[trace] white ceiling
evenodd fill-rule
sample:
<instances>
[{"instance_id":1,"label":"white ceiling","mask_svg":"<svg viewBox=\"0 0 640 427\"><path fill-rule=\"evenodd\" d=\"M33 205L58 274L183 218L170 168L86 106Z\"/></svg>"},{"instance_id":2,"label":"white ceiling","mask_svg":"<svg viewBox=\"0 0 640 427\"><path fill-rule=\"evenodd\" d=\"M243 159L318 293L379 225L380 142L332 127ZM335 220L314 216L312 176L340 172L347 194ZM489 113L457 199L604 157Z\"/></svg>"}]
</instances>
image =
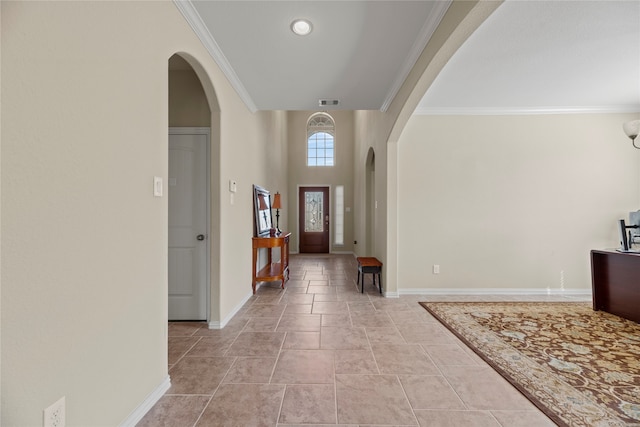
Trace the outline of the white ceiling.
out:
<instances>
[{"instance_id":1,"label":"white ceiling","mask_svg":"<svg viewBox=\"0 0 640 427\"><path fill-rule=\"evenodd\" d=\"M340 102L336 109L356 110L361 109L385 110L390 103L449 6L450 1L419 1L413 0L369 1L222 1L193 0L174 1L251 110L313 110L319 107L318 99L336 99ZM289 28L295 18L305 18L312 22L313 32L305 37L295 35Z\"/></svg>"},{"instance_id":2,"label":"white ceiling","mask_svg":"<svg viewBox=\"0 0 640 427\"><path fill-rule=\"evenodd\" d=\"M640 1L519 1L509 0L495 11L455 54L430 87L415 112L425 114L489 114L579 112L640 112Z\"/></svg>"},{"instance_id":3,"label":"white ceiling","mask_svg":"<svg viewBox=\"0 0 640 427\"><path fill-rule=\"evenodd\" d=\"M322 109L360 109L385 110L450 4L449 0L333 1L260 1L174 0L176 4L247 105L252 110L317 110L319 99L339 99L340 105ZM475 114L580 111L640 111L640 0L612 1L588 1L508 0L474 33L448 63L426 94L416 111L423 114ZM305 18L313 22L313 32L305 38L293 34L288 26L296 18Z\"/></svg>"}]
</instances>

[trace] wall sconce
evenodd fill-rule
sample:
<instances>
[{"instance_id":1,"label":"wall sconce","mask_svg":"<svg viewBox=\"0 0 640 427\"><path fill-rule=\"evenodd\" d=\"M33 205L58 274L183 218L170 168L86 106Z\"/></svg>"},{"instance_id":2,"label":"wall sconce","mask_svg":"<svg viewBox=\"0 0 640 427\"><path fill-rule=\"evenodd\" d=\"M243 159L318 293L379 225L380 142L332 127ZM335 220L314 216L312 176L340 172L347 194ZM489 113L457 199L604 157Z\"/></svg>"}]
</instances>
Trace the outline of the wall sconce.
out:
<instances>
[{"instance_id":1,"label":"wall sconce","mask_svg":"<svg viewBox=\"0 0 640 427\"><path fill-rule=\"evenodd\" d=\"M632 140L632 144L636 149L640 149L640 147L635 145L635 140L640 132L640 120L633 120L623 124L623 129L627 136Z\"/></svg>"},{"instance_id":2,"label":"wall sconce","mask_svg":"<svg viewBox=\"0 0 640 427\"><path fill-rule=\"evenodd\" d=\"M272 209L276 209L276 228L278 234L282 231L279 229L279 211L282 207L281 202L281 196L279 192L276 192L274 196L273 204L272 205Z\"/></svg>"}]
</instances>

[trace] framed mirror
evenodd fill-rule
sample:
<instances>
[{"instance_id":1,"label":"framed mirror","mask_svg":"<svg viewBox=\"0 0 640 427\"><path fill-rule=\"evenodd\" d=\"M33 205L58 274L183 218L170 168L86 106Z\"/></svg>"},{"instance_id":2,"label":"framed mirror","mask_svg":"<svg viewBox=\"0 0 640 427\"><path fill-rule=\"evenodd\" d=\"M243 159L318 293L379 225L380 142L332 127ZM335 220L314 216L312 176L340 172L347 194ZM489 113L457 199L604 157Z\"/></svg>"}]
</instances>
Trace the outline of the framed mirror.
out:
<instances>
[{"instance_id":1,"label":"framed mirror","mask_svg":"<svg viewBox=\"0 0 640 427\"><path fill-rule=\"evenodd\" d=\"M255 235L260 237L269 236L272 226L271 203L269 191L257 185L254 185L254 206L255 216L254 220L255 228Z\"/></svg>"}]
</instances>

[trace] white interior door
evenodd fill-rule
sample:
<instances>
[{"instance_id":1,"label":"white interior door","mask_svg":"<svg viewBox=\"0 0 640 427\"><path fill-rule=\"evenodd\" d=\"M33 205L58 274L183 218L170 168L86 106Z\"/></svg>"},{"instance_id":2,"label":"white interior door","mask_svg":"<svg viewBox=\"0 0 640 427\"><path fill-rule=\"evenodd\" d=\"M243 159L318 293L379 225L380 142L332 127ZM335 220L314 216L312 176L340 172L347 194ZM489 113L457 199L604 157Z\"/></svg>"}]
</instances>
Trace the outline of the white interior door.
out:
<instances>
[{"instance_id":1,"label":"white interior door","mask_svg":"<svg viewBox=\"0 0 640 427\"><path fill-rule=\"evenodd\" d=\"M171 129L169 137L168 221L169 225L168 236L168 286L169 290L168 303L168 320L207 320L208 249L209 245L207 213L208 199L208 134L186 134L179 130Z\"/></svg>"}]
</instances>

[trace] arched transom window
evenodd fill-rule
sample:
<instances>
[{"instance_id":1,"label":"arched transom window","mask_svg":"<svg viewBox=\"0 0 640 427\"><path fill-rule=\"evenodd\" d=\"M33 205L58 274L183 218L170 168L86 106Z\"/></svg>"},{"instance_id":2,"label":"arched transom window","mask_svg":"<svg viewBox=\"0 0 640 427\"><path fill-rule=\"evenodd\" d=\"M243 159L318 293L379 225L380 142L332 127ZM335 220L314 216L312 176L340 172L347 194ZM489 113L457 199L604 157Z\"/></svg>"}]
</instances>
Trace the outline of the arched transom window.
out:
<instances>
[{"instance_id":1,"label":"arched transom window","mask_svg":"<svg viewBox=\"0 0 640 427\"><path fill-rule=\"evenodd\" d=\"M333 118L329 115L325 113L316 113L309 118L307 125L307 166L334 166L335 162L335 124Z\"/></svg>"}]
</instances>

